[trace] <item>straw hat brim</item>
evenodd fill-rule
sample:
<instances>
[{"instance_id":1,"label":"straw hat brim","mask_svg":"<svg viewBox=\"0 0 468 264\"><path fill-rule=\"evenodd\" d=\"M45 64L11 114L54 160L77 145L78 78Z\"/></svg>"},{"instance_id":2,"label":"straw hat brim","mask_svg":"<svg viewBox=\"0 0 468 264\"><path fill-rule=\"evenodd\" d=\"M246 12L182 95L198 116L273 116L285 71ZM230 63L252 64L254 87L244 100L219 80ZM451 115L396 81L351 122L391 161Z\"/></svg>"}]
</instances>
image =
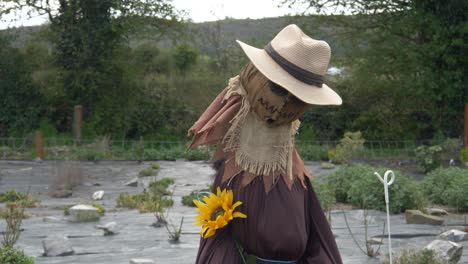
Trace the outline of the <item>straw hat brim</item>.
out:
<instances>
[{"instance_id":1,"label":"straw hat brim","mask_svg":"<svg viewBox=\"0 0 468 264\"><path fill-rule=\"evenodd\" d=\"M302 101L308 104L319 105L342 105L342 99L338 94L325 84L323 84L321 88L316 86L307 84L296 79L283 69L269 56L265 50L254 47L237 40L237 41L249 59L263 75L273 82L281 86Z\"/></svg>"}]
</instances>

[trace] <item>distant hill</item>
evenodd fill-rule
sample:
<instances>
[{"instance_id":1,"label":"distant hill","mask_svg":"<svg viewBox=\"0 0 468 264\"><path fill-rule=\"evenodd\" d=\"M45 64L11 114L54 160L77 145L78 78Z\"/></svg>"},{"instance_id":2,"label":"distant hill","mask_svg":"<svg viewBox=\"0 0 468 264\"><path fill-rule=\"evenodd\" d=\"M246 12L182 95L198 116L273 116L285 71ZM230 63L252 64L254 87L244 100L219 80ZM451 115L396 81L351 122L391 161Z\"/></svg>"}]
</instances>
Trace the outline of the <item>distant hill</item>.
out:
<instances>
[{"instance_id":1,"label":"distant hill","mask_svg":"<svg viewBox=\"0 0 468 264\"><path fill-rule=\"evenodd\" d=\"M202 54L211 55L214 53L214 48L213 41L218 41L220 45L236 45L235 40L238 39L249 44L259 47L263 47L266 44L285 26L292 23L298 24L308 34L313 38L326 40L331 45L334 56L338 56L343 54L344 49L339 37L334 33L338 30L331 26L328 17L310 16L285 16L283 17L278 17L258 19L227 19L213 22L193 23L189 23L188 27L190 36L188 38L192 44L200 50ZM15 36L14 45L21 48L38 33L45 30L47 25L37 26L15 28L8 31ZM153 42L154 40L135 38L130 41L132 47L145 42ZM171 46L172 41L164 39L157 42L157 45L164 48Z\"/></svg>"}]
</instances>

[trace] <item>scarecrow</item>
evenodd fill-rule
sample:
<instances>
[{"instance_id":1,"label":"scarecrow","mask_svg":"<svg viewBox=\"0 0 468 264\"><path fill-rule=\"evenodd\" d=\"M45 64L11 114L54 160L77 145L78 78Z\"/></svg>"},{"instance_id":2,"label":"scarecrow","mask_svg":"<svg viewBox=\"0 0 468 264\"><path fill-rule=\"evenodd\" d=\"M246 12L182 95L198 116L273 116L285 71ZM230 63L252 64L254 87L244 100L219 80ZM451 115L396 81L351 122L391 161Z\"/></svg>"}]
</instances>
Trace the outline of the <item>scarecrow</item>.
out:
<instances>
[{"instance_id":1,"label":"scarecrow","mask_svg":"<svg viewBox=\"0 0 468 264\"><path fill-rule=\"evenodd\" d=\"M230 79L228 85L214 100L188 132L193 138L190 147L206 144L218 146L212 160L217 171L214 183L214 192L195 203L199 212L196 223L202 227L200 244L196 264L281 263L335 264L342 262L334 237L310 181L312 177L307 171L294 146L294 138L300 124L298 119L309 105L340 105L342 101L339 95L322 82L330 59L330 47L326 42L308 37L295 25L288 25L262 50L238 41L250 61L241 70L238 76Z\"/></svg>"}]
</instances>

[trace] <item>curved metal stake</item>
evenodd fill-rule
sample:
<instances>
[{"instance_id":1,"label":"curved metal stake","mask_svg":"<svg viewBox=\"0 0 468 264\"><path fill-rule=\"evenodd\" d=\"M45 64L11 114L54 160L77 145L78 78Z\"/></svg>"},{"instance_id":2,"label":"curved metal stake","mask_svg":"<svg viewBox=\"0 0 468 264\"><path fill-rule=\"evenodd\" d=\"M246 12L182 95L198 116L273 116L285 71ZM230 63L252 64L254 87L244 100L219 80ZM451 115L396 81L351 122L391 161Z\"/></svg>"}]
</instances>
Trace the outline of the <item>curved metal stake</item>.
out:
<instances>
[{"instance_id":1,"label":"curved metal stake","mask_svg":"<svg viewBox=\"0 0 468 264\"><path fill-rule=\"evenodd\" d=\"M388 237L389 245L389 252L390 264L392 264L392 255L391 234L390 220L389 205L389 196L388 187L394 182L395 178L394 172L390 170L389 170L384 173L384 177L382 180L382 177L376 172L374 172L374 173L384 186L385 198L386 207L387 215ZM391 177L389 182L388 180L388 176L390 175Z\"/></svg>"}]
</instances>

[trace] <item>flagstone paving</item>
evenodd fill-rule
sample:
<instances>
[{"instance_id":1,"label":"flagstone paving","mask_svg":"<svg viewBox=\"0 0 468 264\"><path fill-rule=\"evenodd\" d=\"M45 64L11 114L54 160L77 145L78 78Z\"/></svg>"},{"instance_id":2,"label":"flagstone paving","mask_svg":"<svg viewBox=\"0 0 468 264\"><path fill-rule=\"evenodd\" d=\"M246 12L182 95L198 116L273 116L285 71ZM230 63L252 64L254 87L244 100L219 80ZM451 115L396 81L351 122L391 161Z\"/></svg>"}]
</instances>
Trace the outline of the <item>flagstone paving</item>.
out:
<instances>
[{"instance_id":1,"label":"flagstone paving","mask_svg":"<svg viewBox=\"0 0 468 264\"><path fill-rule=\"evenodd\" d=\"M17 245L29 255L34 256L36 264L70 264L74 263L93 264L128 264L131 258L147 258L159 263L177 264L194 263L197 251L199 238L199 228L192 224L196 215L195 209L181 205L181 198L194 190L205 188L212 180L213 171L208 163L179 161L172 162L160 161L161 168L156 178L169 177L175 180L173 197L175 203L168 213L168 219L176 226L184 217L183 230L179 244L170 243L168 233L165 228L156 228L150 225L155 222L155 216L151 214L140 214L135 210L116 208L116 199L121 192L137 193L142 192L145 184L155 178L143 178L138 187L124 186L126 182L137 176L139 171L149 166L150 163L122 162L80 162L85 176L84 184L77 189L70 198L51 198L47 195L50 182L60 163L52 161L38 162L16 161L0 161L0 191L15 189L24 193L30 186L32 194L41 199L41 207L27 210L33 216L25 220L22 226L23 231ZM354 237L365 250L364 239L363 210L332 211L332 226L344 263L351 264L357 263L370 264L379 263L379 259L366 257L356 245L346 225L343 215L345 212ZM435 239L437 235L446 230L462 226L464 222L463 216L457 217L447 217L444 226L406 225L404 215L391 215L392 244L395 253L403 249L423 247ZM101 205L108 211L98 222L84 223L71 223L64 217L62 208L81 202L91 202L92 193L99 190L105 190L104 200L95 202ZM42 240L49 235L67 236L76 252L75 255L64 257L43 257ZM370 237L382 235L383 225L386 216L384 212L369 211L369 220L368 233ZM113 236L103 236L103 232L94 226L114 221L118 223L119 233ZM307 162L308 169L317 177L325 177L330 171L321 170L318 163ZM468 242L465 240L463 257L459 263L468 263ZM384 256L387 251L387 232L385 231L382 245L380 249ZM0 231L5 230L5 222L0 221Z\"/></svg>"}]
</instances>

